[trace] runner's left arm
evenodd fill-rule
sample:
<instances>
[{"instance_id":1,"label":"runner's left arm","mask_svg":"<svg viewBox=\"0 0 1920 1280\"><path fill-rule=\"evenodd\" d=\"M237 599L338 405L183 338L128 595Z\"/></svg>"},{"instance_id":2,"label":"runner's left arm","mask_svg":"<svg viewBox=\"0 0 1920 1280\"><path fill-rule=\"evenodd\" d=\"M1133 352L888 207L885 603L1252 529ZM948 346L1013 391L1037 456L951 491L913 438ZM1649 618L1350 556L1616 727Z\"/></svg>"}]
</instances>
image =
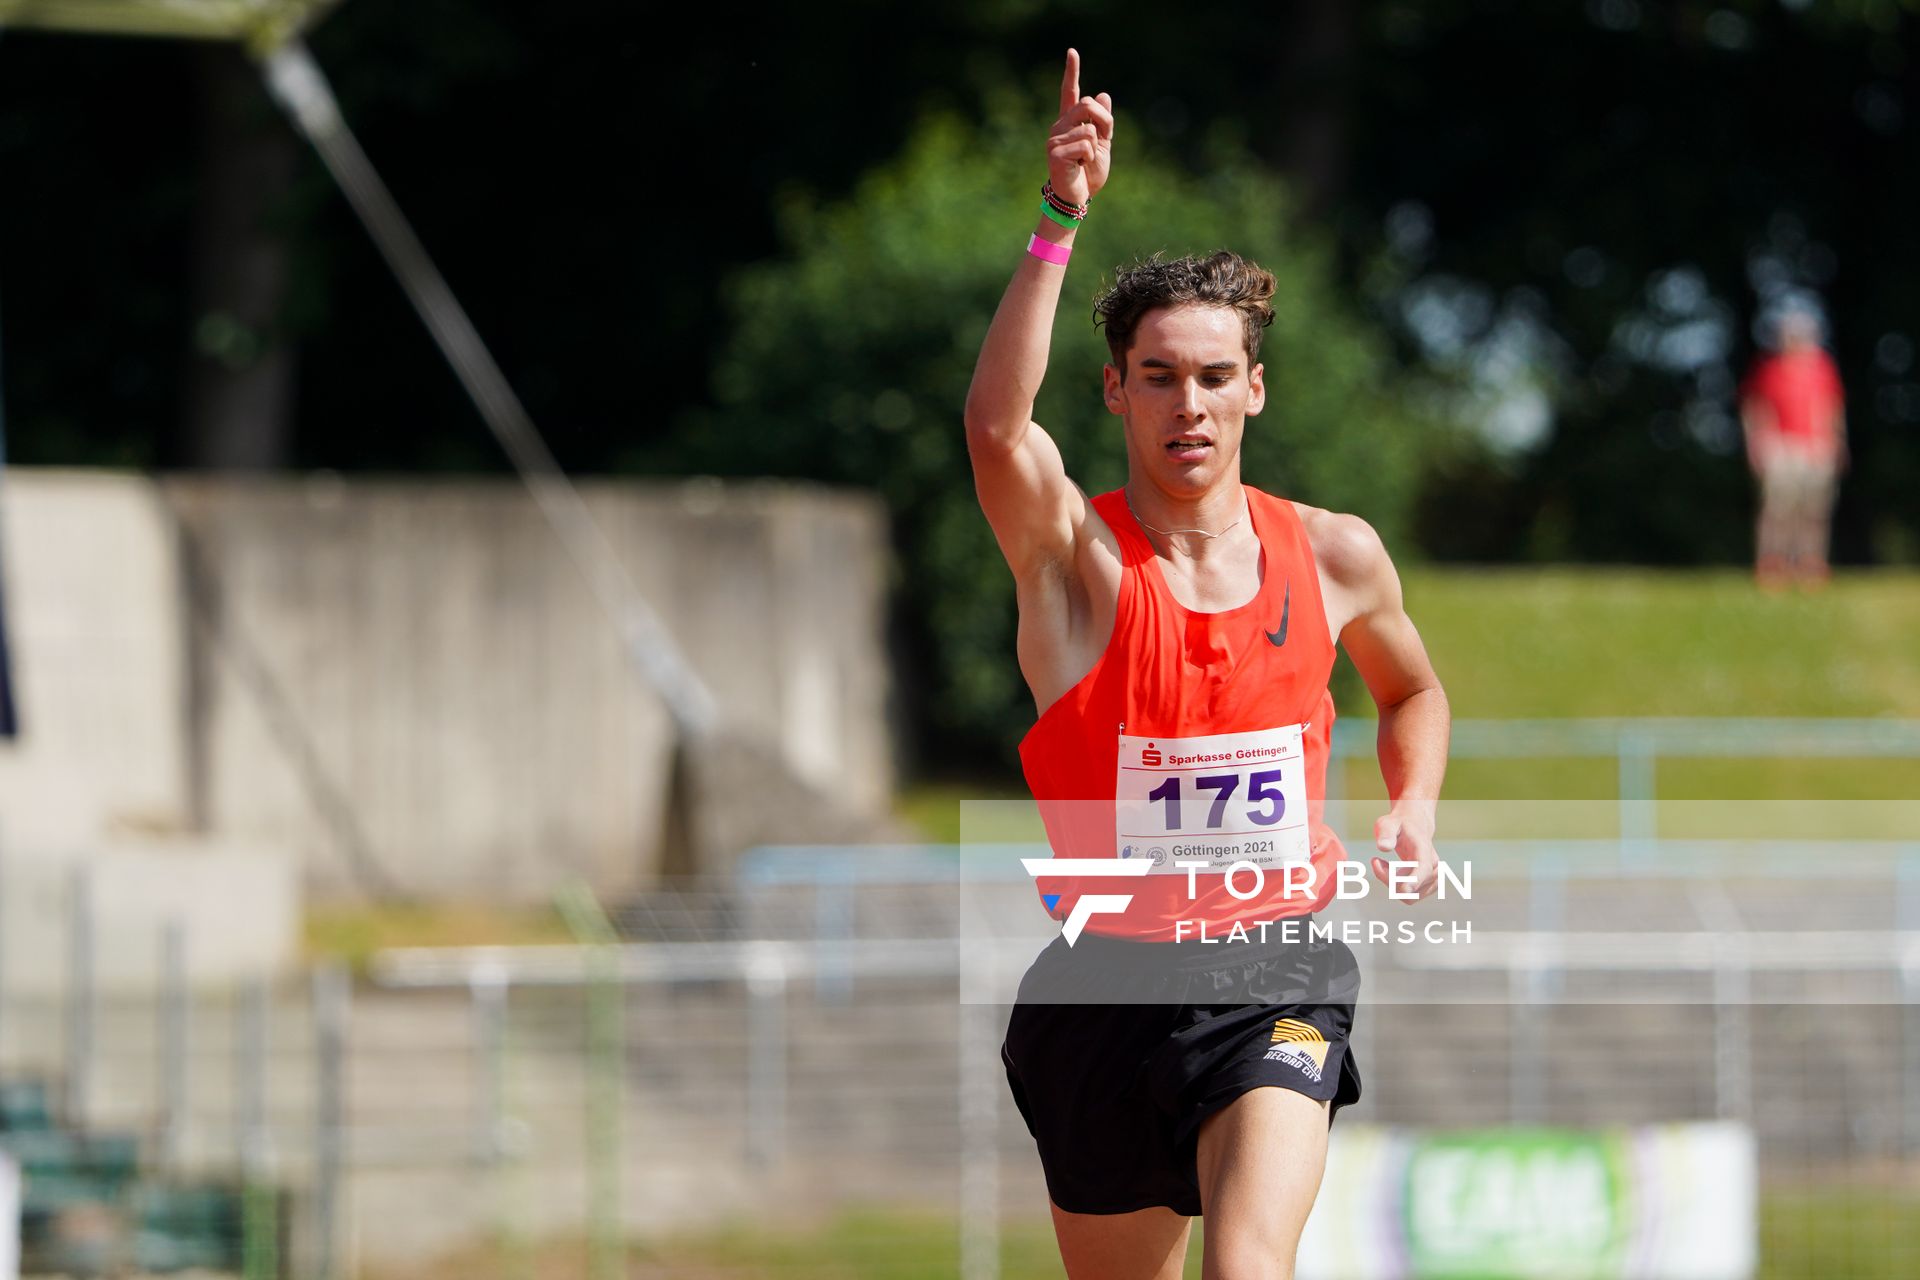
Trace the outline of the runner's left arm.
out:
<instances>
[{"instance_id":1,"label":"runner's left arm","mask_svg":"<svg viewBox=\"0 0 1920 1280\"><path fill-rule=\"evenodd\" d=\"M1337 516L1324 545L1323 556L1328 573L1354 603L1354 612L1339 637L1379 709L1378 758L1391 802L1389 811L1375 823L1377 856L1371 860L1375 876L1388 885L1388 859L1414 864L1413 891L1421 898L1433 892L1439 862L1434 845L1437 805L1446 767L1450 722L1448 701L1418 633L1405 610L1399 577L1378 535L1365 521L1353 516Z\"/></svg>"}]
</instances>

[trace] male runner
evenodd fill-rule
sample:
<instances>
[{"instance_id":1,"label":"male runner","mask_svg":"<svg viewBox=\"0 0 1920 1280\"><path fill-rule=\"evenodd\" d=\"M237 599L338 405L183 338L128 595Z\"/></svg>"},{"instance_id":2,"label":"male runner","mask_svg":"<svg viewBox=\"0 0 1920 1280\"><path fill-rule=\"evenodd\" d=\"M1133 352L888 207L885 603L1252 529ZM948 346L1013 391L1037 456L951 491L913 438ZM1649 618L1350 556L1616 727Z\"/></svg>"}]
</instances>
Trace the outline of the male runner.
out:
<instances>
[{"instance_id":1,"label":"male runner","mask_svg":"<svg viewBox=\"0 0 1920 1280\"><path fill-rule=\"evenodd\" d=\"M1057 857L1151 859L1154 875L1041 882L1055 915L1065 918L1077 893L1129 893L1126 910L1089 916L1075 946L1057 938L1029 971L1003 1049L1011 1087L1041 1151L1059 1246L1071 1280L1171 1280L1181 1274L1192 1215L1206 1214L1204 1274L1212 1280L1287 1277L1322 1173L1331 1113L1359 1093L1346 1041L1357 984L1351 953L1338 942L1221 940L1230 926L1311 913L1331 897L1339 845L1320 817L1333 706L1325 688L1337 641L1345 645L1380 709L1379 756L1392 807L1375 825L1376 843L1424 897L1435 881L1434 813L1445 764L1449 711L1379 539L1365 521L1269 496L1240 482L1241 434L1265 400L1258 344L1271 315L1272 275L1228 252L1124 270L1098 305L1113 360L1104 369L1104 402L1122 421L1130 475L1124 490L1089 498L1066 476L1059 450L1031 416L1077 219L1108 180L1113 129L1111 97L1080 95L1078 54L1069 50L1047 157L1052 197L987 333L964 414L979 499L1017 582L1019 660L1040 716L1021 753ZM1241 863L1318 871L1311 889L1270 874L1256 894ZM1138 975L1140 986L1120 993L1113 975ZM1087 993L1117 992L1114 1003L1077 1001ZM1206 944L1192 938L1195 920L1214 931Z\"/></svg>"}]
</instances>

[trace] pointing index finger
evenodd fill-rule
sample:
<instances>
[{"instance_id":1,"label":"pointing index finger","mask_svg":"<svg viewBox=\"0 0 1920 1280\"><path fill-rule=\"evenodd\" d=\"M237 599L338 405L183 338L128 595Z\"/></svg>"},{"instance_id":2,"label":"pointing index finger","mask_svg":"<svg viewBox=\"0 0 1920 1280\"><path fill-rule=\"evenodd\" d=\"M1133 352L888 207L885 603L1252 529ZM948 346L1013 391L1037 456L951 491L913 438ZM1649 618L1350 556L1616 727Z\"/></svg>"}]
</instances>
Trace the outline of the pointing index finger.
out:
<instances>
[{"instance_id":1,"label":"pointing index finger","mask_svg":"<svg viewBox=\"0 0 1920 1280\"><path fill-rule=\"evenodd\" d=\"M1077 50L1070 48L1067 53L1061 89L1061 112L1063 116L1077 103L1080 96L1079 89L1079 56Z\"/></svg>"}]
</instances>

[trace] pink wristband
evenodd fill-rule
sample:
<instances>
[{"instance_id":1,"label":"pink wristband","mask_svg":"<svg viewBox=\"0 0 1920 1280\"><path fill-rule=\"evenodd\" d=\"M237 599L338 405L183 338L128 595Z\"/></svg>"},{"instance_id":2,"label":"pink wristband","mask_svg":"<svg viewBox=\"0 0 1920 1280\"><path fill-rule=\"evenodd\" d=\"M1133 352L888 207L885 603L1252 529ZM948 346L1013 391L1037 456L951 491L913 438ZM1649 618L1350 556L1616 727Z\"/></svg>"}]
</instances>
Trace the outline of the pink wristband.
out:
<instances>
[{"instance_id":1,"label":"pink wristband","mask_svg":"<svg viewBox=\"0 0 1920 1280\"><path fill-rule=\"evenodd\" d=\"M1027 251L1033 256L1057 265L1066 266L1073 252L1070 247L1054 243L1044 240L1036 234L1031 237Z\"/></svg>"}]
</instances>

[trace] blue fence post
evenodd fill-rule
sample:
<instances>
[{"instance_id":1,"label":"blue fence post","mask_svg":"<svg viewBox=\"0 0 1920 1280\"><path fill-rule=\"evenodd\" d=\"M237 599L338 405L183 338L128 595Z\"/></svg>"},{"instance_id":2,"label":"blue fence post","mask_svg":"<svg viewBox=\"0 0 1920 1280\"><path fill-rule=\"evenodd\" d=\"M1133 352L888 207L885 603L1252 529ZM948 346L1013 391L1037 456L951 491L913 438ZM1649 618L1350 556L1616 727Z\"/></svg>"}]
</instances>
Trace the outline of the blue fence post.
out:
<instances>
[{"instance_id":1,"label":"blue fence post","mask_svg":"<svg viewBox=\"0 0 1920 1280\"><path fill-rule=\"evenodd\" d=\"M1623 865L1644 867L1653 860L1657 829L1655 809L1657 800L1657 760L1654 744L1646 734L1626 729L1616 736L1616 750L1619 802L1619 821Z\"/></svg>"},{"instance_id":2,"label":"blue fence post","mask_svg":"<svg viewBox=\"0 0 1920 1280\"><path fill-rule=\"evenodd\" d=\"M1346 773L1352 760L1368 755L1356 742L1356 735L1348 723L1336 723L1331 733L1325 796L1327 822L1344 847L1352 848L1351 827ZM1364 843L1371 845L1370 833Z\"/></svg>"},{"instance_id":3,"label":"blue fence post","mask_svg":"<svg viewBox=\"0 0 1920 1280\"><path fill-rule=\"evenodd\" d=\"M1324 794L1324 811L1327 822L1344 845L1345 841L1344 805L1348 756L1342 747L1346 737L1336 728L1330 739Z\"/></svg>"},{"instance_id":4,"label":"blue fence post","mask_svg":"<svg viewBox=\"0 0 1920 1280\"><path fill-rule=\"evenodd\" d=\"M859 879L850 861L852 854L837 849L814 882L814 937L816 957L815 997L823 1003L845 1004L851 1000L854 981L848 946L854 935L854 918Z\"/></svg>"},{"instance_id":5,"label":"blue fence post","mask_svg":"<svg viewBox=\"0 0 1920 1280\"><path fill-rule=\"evenodd\" d=\"M787 1080L789 1049L787 1018L788 966L780 944L753 941L747 954L743 974L748 995L749 1029L746 1151L756 1170L776 1166L785 1156L787 1136Z\"/></svg>"},{"instance_id":6,"label":"blue fence post","mask_svg":"<svg viewBox=\"0 0 1920 1280\"><path fill-rule=\"evenodd\" d=\"M1528 914L1530 931L1536 934L1557 934L1565 925L1566 869L1563 860L1556 854L1530 860L1528 866L1529 895ZM1556 967L1550 968L1543 966L1538 977L1538 991L1544 999L1557 999L1562 992L1562 971Z\"/></svg>"}]
</instances>

